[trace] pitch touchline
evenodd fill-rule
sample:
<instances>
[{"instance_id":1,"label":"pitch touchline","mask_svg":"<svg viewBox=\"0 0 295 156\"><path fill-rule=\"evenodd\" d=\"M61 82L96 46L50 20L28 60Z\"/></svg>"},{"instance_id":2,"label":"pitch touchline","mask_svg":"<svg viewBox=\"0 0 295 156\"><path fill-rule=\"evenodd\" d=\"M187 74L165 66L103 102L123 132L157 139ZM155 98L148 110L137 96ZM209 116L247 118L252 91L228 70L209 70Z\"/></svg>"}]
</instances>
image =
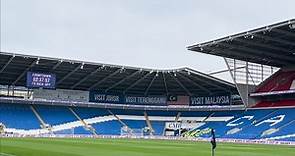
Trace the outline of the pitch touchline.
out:
<instances>
[{"instance_id":1,"label":"pitch touchline","mask_svg":"<svg viewBox=\"0 0 295 156\"><path fill-rule=\"evenodd\" d=\"M0 156L16 156L16 155L4 153L3 154L1 151Z\"/></svg>"}]
</instances>

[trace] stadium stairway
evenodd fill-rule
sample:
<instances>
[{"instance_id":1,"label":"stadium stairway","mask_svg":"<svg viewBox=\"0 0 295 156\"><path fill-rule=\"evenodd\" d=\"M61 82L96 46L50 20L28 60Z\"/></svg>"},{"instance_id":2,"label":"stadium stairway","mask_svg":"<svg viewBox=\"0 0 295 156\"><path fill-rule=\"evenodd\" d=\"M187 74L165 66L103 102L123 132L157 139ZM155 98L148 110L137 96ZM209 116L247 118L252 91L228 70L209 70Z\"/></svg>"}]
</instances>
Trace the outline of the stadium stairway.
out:
<instances>
[{"instance_id":1,"label":"stadium stairway","mask_svg":"<svg viewBox=\"0 0 295 156\"><path fill-rule=\"evenodd\" d=\"M181 112L178 112L175 118L175 122L178 122L181 115Z\"/></svg>"},{"instance_id":2,"label":"stadium stairway","mask_svg":"<svg viewBox=\"0 0 295 156\"><path fill-rule=\"evenodd\" d=\"M149 121L149 117L146 111L142 112L144 113L144 117L145 117L146 124L148 127L150 131L150 135L154 135L154 130L150 120Z\"/></svg>"},{"instance_id":3,"label":"stadium stairway","mask_svg":"<svg viewBox=\"0 0 295 156\"><path fill-rule=\"evenodd\" d=\"M33 112L39 121L41 125L41 127L46 128L46 124L38 113L34 107L35 106L30 105L30 108Z\"/></svg>"},{"instance_id":4,"label":"stadium stairway","mask_svg":"<svg viewBox=\"0 0 295 156\"><path fill-rule=\"evenodd\" d=\"M90 131L92 134L96 136L97 134L95 130L91 125L86 123L84 120L79 117L79 116L72 108L68 107L68 108L73 114L84 126L83 128L86 130ZM77 133L81 133L81 129L82 131L81 127L79 130L77 127L76 132L76 133L79 132Z\"/></svg>"},{"instance_id":5,"label":"stadium stairway","mask_svg":"<svg viewBox=\"0 0 295 156\"><path fill-rule=\"evenodd\" d=\"M125 131L127 135L132 135L133 131L132 132L132 128L129 127L126 123L127 122L122 120L119 118L120 117L115 114L110 110L107 111L112 115L119 121L122 126L123 127L124 127ZM121 136L122 134L122 129L123 129L122 127L121 129Z\"/></svg>"}]
</instances>

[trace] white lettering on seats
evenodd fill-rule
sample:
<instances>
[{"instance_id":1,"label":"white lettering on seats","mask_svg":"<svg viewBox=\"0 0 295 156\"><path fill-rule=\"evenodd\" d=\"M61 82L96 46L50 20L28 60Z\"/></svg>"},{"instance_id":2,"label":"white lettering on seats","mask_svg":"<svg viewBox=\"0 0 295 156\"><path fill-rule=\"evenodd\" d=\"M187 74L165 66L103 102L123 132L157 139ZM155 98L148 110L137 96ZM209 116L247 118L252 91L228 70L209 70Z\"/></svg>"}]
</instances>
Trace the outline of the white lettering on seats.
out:
<instances>
[{"instance_id":1,"label":"white lettering on seats","mask_svg":"<svg viewBox=\"0 0 295 156\"><path fill-rule=\"evenodd\" d=\"M239 118L238 118L228 123L226 126L234 127L235 126L241 125L245 122L239 120L244 119L250 120L249 121L253 119L254 116L244 116Z\"/></svg>"},{"instance_id":2,"label":"white lettering on seats","mask_svg":"<svg viewBox=\"0 0 295 156\"><path fill-rule=\"evenodd\" d=\"M256 124L255 126L258 126L264 123L271 123L270 126L273 126L277 124L282 121L283 121L283 120L285 116L286 115L280 115L273 117L262 121Z\"/></svg>"}]
</instances>

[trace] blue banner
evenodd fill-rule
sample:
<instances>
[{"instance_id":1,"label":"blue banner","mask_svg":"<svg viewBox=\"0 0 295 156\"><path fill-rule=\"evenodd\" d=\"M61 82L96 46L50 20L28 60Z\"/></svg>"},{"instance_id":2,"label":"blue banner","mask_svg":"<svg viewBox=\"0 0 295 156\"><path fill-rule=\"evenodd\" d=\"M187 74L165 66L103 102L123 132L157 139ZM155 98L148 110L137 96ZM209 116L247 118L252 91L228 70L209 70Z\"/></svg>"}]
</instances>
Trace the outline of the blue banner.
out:
<instances>
[{"instance_id":1,"label":"blue banner","mask_svg":"<svg viewBox=\"0 0 295 156\"><path fill-rule=\"evenodd\" d=\"M27 72L27 81L26 81L28 89L29 88L41 88L54 89L55 87L56 79L56 75L54 74L43 73Z\"/></svg>"},{"instance_id":2,"label":"blue banner","mask_svg":"<svg viewBox=\"0 0 295 156\"><path fill-rule=\"evenodd\" d=\"M231 103L231 96L229 95L218 95L214 96L196 96L190 97L190 104L191 106L212 105L230 105Z\"/></svg>"},{"instance_id":3,"label":"blue banner","mask_svg":"<svg viewBox=\"0 0 295 156\"><path fill-rule=\"evenodd\" d=\"M91 102L106 103L121 104L125 104L146 105L168 105L172 101L168 101L166 96L146 96L130 95L114 94L97 91L90 91L89 96L89 101ZM184 96L185 97L187 97L187 100L182 100L181 102L185 104L190 104L190 106L195 106L216 105L230 105L231 103L231 95L216 95L214 96L190 96L192 97ZM181 101L182 97L179 98Z\"/></svg>"},{"instance_id":4,"label":"blue banner","mask_svg":"<svg viewBox=\"0 0 295 156\"><path fill-rule=\"evenodd\" d=\"M130 104L134 104L151 105L167 105L167 97L165 96L125 96L125 103Z\"/></svg>"},{"instance_id":5,"label":"blue banner","mask_svg":"<svg viewBox=\"0 0 295 156\"><path fill-rule=\"evenodd\" d=\"M130 104L147 105L167 105L167 97L165 96L140 96L124 95L112 94L95 91L91 91L89 95L89 101L92 102L108 103L121 104Z\"/></svg>"},{"instance_id":6,"label":"blue banner","mask_svg":"<svg viewBox=\"0 0 295 156\"><path fill-rule=\"evenodd\" d=\"M108 103L116 103L114 104L124 103L124 97L122 95L108 94L94 91L90 91L89 97L89 101L91 102Z\"/></svg>"}]
</instances>

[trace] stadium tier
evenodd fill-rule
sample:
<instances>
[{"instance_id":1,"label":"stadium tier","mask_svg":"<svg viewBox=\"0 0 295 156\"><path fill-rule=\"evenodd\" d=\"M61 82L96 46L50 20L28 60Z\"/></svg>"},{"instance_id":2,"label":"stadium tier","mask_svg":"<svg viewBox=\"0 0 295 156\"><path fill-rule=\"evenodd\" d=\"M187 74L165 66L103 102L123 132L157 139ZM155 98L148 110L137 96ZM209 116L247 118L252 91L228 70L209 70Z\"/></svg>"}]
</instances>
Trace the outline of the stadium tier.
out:
<instances>
[{"instance_id":1,"label":"stadium tier","mask_svg":"<svg viewBox=\"0 0 295 156\"><path fill-rule=\"evenodd\" d=\"M257 93L264 92L282 91L292 90L295 89L295 70L290 70L290 69L288 70L280 70L273 75L268 79L258 86L256 90Z\"/></svg>"},{"instance_id":2,"label":"stadium tier","mask_svg":"<svg viewBox=\"0 0 295 156\"><path fill-rule=\"evenodd\" d=\"M10 104L0 103L1 122L6 128L5 130L7 134L22 135L44 135L49 134L88 135L94 132L99 135L131 135L142 136L146 135L161 136L177 136L179 135L191 137L209 137L208 129L212 128L216 130L216 137L221 138L249 139L285 140L290 141L295 139L295 116L294 114L295 108L259 109L250 109L246 111L192 111L154 111L113 109L91 108L58 106L31 105L25 104ZM95 131L91 131L91 126ZM175 131L178 127L180 131Z\"/></svg>"},{"instance_id":3,"label":"stadium tier","mask_svg":"<svg viewBox=\"0 0 295 156\"><path fill-rule=\"evenodd\" d=\"M295 73L294 69L281 69L271 76L257 87L256 91L250 94L250 96L258 100L257 104L252 107L277 107L290 106L294 106L295 104L295 97L294 99L295 91Z\"/></svg>"}]
</instances>

